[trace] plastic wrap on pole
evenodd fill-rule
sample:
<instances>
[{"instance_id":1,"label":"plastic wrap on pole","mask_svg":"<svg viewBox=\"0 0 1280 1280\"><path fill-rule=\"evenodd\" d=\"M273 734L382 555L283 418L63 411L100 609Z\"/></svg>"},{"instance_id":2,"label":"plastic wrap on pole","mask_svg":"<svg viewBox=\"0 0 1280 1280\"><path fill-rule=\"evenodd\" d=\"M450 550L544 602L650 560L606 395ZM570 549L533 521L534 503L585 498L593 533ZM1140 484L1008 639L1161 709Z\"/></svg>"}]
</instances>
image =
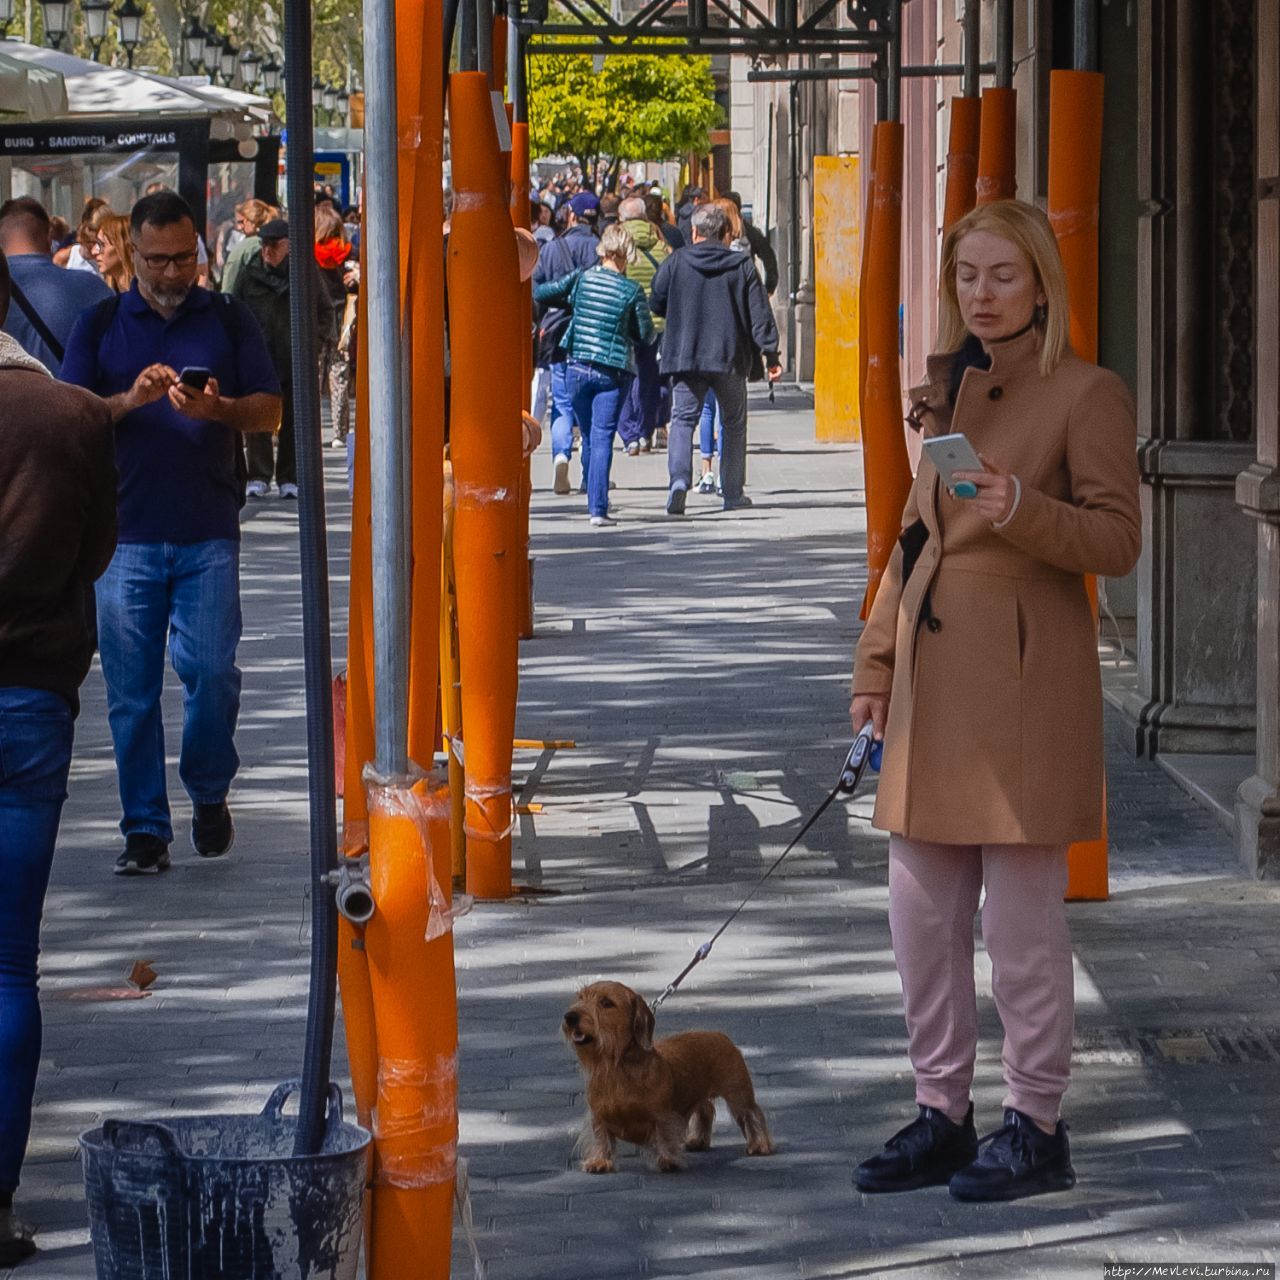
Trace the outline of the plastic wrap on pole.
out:
<instances>
[{"instance_id":1,"label":"plastic wrap on pole","mask_svg":"<svg viewBox=\"0 0 1280 1280\"><path fill-rule=\"evenodd\" d=\"M978 165L981 133L981 102L979 98L953 97L951 101L950 129L946 167L946 181L943 223L943 233L974 207L976 202Z\"/></svg>"},{"instance_id":2,"label":"plastic wrap on pole","mask_svg":"<svg viewBox=\"0 0 1280 1280\"><path fill-rule=\"evenodd\" d=\"M462 71L450 77L450 119L455 200L448 255L452 358L451 447L455 486L455 568L458 592L463 715L465 728L467 888L478 897L503 898L511 892L511 754L514 735L518 670L519 578L519 491L522 451L520 290L517 253L507 200L508 172L499 149L487 74Z\"/></svg>"},{"instance_id":3,"label":"plastic wrap on pole","mask_svg":"<svg viewBox=\"0 0 1280 1280\"><path fill-rule=\"evenodd\" d=\"M1056 236L1067 277L1072 350L1081 358L1092 362L1097 360L1098 323L1099 213L1104 81L1102 73L1083 71L1053 71L1050 78L1049 159L1047 214Z\"/></svg>"},{"instance_id":4,"label":"plastic wrap on pole","mask_svg":"<svg viewBox=\"0 0 1280 1280\"><path fill-rule=\"evenodd\" d=\"M413 180L413 215L407 300L412 358L410 364L412 419L411 533L413 549L410 618L409 751L411 760L431 761L437 746L437 703L440 667L440 564L443 515L444 382L444 272L442 164L443 156L443 29L438 5L431 5L422 25L418 57L410 58L402 43L399 65L413 61L417 70L416 114L401 130L417 138Z\"/></svg>"},{"instance_id":5,"label":"plastic wrap on pole","mask_svg":"<svg viewBox=\"0 0 1280 1280\"><path fill-rule=\"evenodd\" d=\"M1003 199L1016 198L1017 93L1015 89L994 87L984 90L981 101L980 118L980 135L976 187L976 203L980 205Z\"/></svg>"},{"instance_id":6,"label":"plastic wrap on pole","mask_svg":"<svg viewBox=\"0 0 1280 1280\"><path fill-rule=\"evenodd\" d=\"M448 787L441 774L434 773L423 778L369 779L371 891L378 908L366 928L366 946L376 1014L379 1050L377 1103L374 1115L374 1209L368 1250L371 1280L399 1280L408 1275L425 1280L447 1280L450 1274L452 1215L457 1142L457 1013L449 887Z\"/></svg>"},{"instance_id":7,"label":"plastic wrap on pole","mask_svg":"<svg viewBox=\"0 0 1280 1280\"><path fill-rule=\"evenodd\" d=\"M901 530L901 518L912 481L905 441L899 363L899 322L904 131L899 122L877 123L872 192L871 234L865 246L868 257L864 298L867 342L867 367L863 401L863 449L866 495L868 582L861 617L868 617L881 578Z\"/></svg>"},{"instance_id":8,"label":"plastic wrap on pole","mask_svg":"<svg viewBox=\"0 0 1280 1280\"><path fill-rule=\"evenodd\" d=\"M1054 71L1050 81L1048 216L1056 236L1067 277L1071 346L1080 358L1096 362L1098 345L1099 212L1104 87L1103 74L1085 71ZM1108 842L1105 799L1103 832L1098 840L1074 843L1069 850L1068 898L1102 900L1108 896ZM1096 620L1097 614L1097 580L1091 576L1085 580Z\"/></svg>"},{"instance_id":9,"label":"plastic wrap on pole","mask_svg":"<svg viewBox=\"0 0 1280 1280\"><path fill-rule=\"evenodd\" d=\"M527 122L513 122L510 168L510 211L514 227L531 229L529 134ZM525 456L521 466L519 512L519 528L521 559L520 621L519 635L522 640L533 636L532 594L529 576L529 519L532 487L531 458ZM525 338L521 348L521 404L523 410L530 411L532 404L532 280L520 283L520 321Z\"/></svg>"}]
</instances>

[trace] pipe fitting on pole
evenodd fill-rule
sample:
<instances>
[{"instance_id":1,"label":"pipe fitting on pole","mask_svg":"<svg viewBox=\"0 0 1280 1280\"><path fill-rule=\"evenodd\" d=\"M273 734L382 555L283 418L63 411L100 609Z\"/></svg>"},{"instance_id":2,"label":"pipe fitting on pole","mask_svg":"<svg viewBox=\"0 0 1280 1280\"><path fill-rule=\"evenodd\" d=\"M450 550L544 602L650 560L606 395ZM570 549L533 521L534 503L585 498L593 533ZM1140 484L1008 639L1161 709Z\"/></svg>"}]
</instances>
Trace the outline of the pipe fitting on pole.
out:
<instances>
[{"instance_id":1,"label":"pipe fitting on pole","mask_svg":"<svg viewBox=\"0 0 1280 1280\"><path fill-rule=\"evenodd\" d=\"M338 869L329 871L324 883L334 891L335 904L339 913L354 926L363 927L375 914L376 904L371 890L369 856L366 852L358 857L343 859Z\"/></svg>"}]
</instances>

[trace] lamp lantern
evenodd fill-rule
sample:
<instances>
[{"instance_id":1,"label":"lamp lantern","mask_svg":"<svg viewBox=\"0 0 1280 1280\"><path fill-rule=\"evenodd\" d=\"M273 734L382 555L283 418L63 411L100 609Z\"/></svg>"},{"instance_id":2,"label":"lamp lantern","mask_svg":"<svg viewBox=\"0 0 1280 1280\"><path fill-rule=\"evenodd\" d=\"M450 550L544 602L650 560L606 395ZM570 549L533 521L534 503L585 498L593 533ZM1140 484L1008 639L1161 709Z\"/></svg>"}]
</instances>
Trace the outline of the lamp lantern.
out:
<instances>
[{"instance_id":1,"label":"lamp lantern","mask_svg":"<svg viewBox=\"0 0 1280 1280\"><path fill-rule=\"evenodd\" d=\"M192 14L182 32L183 49L185 58L193 72L198 72L203 66L206 34L196 17Z\"/></svg>"},{"instance_id":2,"label":"lamp lantern","mask_svg":"<svg viewBox=\"0 0 1280 1280\"><path fill-rule=\"evenodd\" d=\"M126 52L128 66L132 69L134 53L142 38L142 21L146 11L134 0L126 0L115 12L120 30L120 42Z\"/></svg>"},{"instance_id":3,"label":"lamp lantern","mask_svg":"<svg viewBox=\"0 0 1280 1280\"><path fill-rule=\"evenodd\" d=\"M46 43L50 48L60 49L69 24L70 0L41 0Z\"/></svg>"}]
</instances>

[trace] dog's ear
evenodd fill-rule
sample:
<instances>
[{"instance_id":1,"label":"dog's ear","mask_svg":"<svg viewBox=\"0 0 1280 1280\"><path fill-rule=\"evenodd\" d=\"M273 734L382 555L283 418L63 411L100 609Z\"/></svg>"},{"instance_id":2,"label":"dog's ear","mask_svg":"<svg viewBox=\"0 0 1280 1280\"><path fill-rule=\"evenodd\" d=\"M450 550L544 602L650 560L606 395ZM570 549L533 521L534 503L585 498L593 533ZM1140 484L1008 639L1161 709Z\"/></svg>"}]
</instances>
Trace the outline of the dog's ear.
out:
<instances>
[{"instance_id":1,"label":"dog's ear","mask_svg":"<svg viewBox=\"0 0 1280 1280\"><path fill-rule=\"evenodd\" d=\"M655 1018L653 1013L642 997L633 993L634 1008L633 1013L633 1039L642 1051L651 1051L653 1047L653 1034L655 1023Z\"/></svg>"}]
</instances>

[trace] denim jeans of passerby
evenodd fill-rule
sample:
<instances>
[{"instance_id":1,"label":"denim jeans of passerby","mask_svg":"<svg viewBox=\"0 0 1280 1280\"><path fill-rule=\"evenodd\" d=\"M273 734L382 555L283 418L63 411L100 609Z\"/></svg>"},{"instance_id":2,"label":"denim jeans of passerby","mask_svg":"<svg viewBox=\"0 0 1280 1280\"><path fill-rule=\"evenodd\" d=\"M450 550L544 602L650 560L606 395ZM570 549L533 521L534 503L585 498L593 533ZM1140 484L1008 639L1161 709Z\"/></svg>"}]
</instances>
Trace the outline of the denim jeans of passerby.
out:
<instances>
[{"instance_id":1,"label":"denim jeans of passerby","mask_svg":"<svg viewBox=\"0 0 1280 1280\"><path fill-rule=\"evenodd\" d=\"M693 439L708 391L714 391L721 415L720 466L720 481L726 507L742 498L746 475L747 384L744 376L725 373L686 373L673 378L672 413L668 451L669 482L674 487L682 485L687 489L692 482L692 453Z\"/></svg>"},{"instance_id":2,"label":"denim jeans of passerby","mask_svg":"<svg viewBox=\"0 0 1280 1280\"><path fill-rule=\"evenodd\" d=\"M29 1134L32 1103L41 1048L41 1019L37 991L37 961L40 924L71 760L74 726L71 708L59 694L30 688L0 687L0 876L4 877L0 900L0 1083L0 1194L16 1190Z\"/></svg>"},{"instance_id":3,"label":"denim jeans of passerby","mask_svg":"<svg viewBox=\"0 0 1280 1280\"><path fill-rule=\"evenodd\" d=\"M161 707L166 639L172 664L184 688L184 720L178 772L193 805L224 801L239 764L234 738L240 702L241 674L234 661L242 627L239 588L239 543L227 539L188 544L122 543L96 587L100 653L123 812L122 833L149 833L171 843L173 836L166 786L164 729Z\"/></svg>"},{"instance_id":4,"label":"denim jeans of passerby","mask_svg":"<svg viewBox=\"0 0 1280 1280\"><path fill-rule=\"evenodd\" d=\"M551 401L552 405L551 444L553 455L571 456L573 451L574 410L569 380L569 361L558 361L551 366ZM585 467L586 451L586 434L584 429L583 436L583 458Z\"/></svg>"},{"instance_id":5,"label":"denim jeans of passerby","mask_svg":"<svg viewBox=\"0 0 1280 1280\"><path fill-rule=\"evenodd\" d=\"M715 456L717 449L717 430L719 411L714 391L709 390L703 402L699 424L699 451L702 458L708 460ZM721 425L721 435L723 430Z\"/></svg>"},{"instance_id":6,"label":"denim jeans of passerby","mask_svg":"<svg viewBox=\"0 0 1280 1280\"><path fill-rule=\"evenodd\" d=\"M608 510L609 476L619 412L634 375L625 371L571 361L569 373L575 416L580 424L584 440L591 442L583 451L589 514L593 516L607 516Z\"/></svg>"},{"instance_id":7,"label":"denim jeans of passerby","mask_svg":"<svg viewBox=\"0 0 1280 1280\"><path fill-rule=\"evenodd\" d=\"M651 441L658 423L661 395L661 378L659 367L658 348L656 344L637 344L634 349L637 369L619 415L618 434L626 446L644 440Z\"/></svg>"}]
</instances>

